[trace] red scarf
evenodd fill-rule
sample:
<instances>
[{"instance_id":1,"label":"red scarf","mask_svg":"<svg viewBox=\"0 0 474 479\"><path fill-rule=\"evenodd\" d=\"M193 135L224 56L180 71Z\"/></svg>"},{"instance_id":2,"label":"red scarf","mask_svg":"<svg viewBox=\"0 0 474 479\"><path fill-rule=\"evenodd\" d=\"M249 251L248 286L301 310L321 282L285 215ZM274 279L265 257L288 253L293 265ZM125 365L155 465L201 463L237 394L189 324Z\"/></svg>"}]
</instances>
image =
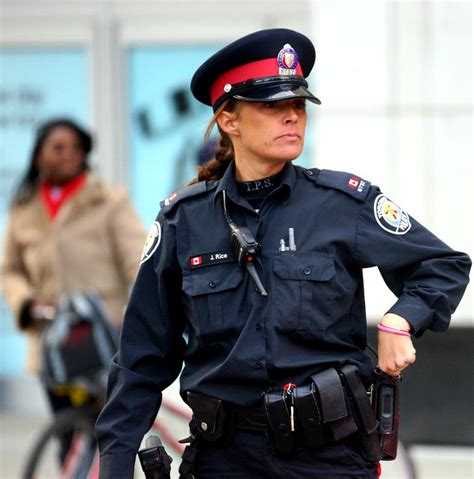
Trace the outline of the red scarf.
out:
<instances>
[{"instance_id":1,"label":"red scarf","mask_svg":"<svg viewBox=\"0 0 474 479\"><path fill-rule=\"evenodd\" d=\"M67 183L61 186L56 186L52 185L46 181L40 182L40 192L41 198L50 219L53 220L56 216L60 208L65 202L69 198L82 189L84 185L86 177L86 173L82 173Z\"/></svg>"}]
</instances>

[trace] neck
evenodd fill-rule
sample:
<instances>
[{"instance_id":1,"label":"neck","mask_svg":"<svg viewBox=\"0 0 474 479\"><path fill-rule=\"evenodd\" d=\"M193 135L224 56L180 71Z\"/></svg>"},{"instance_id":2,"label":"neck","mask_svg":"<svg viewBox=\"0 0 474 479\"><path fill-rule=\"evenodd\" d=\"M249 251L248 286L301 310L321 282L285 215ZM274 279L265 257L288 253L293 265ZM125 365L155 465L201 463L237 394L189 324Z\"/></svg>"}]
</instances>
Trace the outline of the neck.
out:
<instances>
[{"instance_id":1,"label":"neck","mask_svg":"<svg viewBox=\"0 0 474 479\"><path fill-rule=\"evenodd\" d=\"M45 184L51 187L64 187L79 181L85 176L86 172L85 170L82 170L73 176L59 177L52 175L45 174L40 172L40 182Z\"/></svg>"},{"instance_id":2,"label":"neck","mask_svg":"<svg viewBox=\"0 0 474 479\"><path fill-rule=\"evenodd\" d=\"M285 167L286 162L271 163L248 163L243 161L239 161L236 157L235 162L236 180L242 182L257 180L275 175L281 171Z\"/></svg>"},{"instance_id":3,"label":"neck","mask_svg":"<svg viewBox=\"0 0 474 479\"><path fill-rule=\"evenodd\" d=\"M40 181L40 185L42 185L48 189L62 189L66 190L71 188L74 189L77 185L81 185L84 183L86 176L85 172L84 172L64 182L56 182L48 180L44 180Z\"/></svg>"}]
</instances>

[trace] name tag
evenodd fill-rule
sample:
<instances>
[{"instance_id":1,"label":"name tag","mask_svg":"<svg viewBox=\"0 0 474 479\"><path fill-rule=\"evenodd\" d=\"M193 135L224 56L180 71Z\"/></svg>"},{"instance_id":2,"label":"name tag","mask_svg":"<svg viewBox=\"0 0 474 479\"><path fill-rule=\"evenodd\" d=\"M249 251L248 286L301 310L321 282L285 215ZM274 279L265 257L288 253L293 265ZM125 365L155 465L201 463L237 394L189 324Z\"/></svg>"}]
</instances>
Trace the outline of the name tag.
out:
<instances>
[{"instance_id":1,"label":"name tag","mask_svg":"<svg viewBox=\"0 0 474 479\"><path fill-rule=\"evenodd\" d=\"M230 249L225 251L218 251L207 253L198 254L189 258L188 262L191 269L194 269L210 265L226 263L235 262L235 258L233 253Z\"/></svg>"}]
</instances>

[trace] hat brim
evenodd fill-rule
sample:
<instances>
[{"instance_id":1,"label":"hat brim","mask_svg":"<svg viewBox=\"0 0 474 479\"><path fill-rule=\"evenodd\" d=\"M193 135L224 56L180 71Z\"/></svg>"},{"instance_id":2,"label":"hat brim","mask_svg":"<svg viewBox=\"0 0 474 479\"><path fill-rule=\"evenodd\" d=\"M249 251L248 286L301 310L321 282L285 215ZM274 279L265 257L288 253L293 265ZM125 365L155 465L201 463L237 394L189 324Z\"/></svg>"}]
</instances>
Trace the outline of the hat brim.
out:
<instances>
[{"instance_id":1,"label":"hat brim","mask_svg":"<svg viewBox=\"0 0 474 479\"><path fill-rule=\"evenodd\" d=\"M263 86L244 92L240 92L232 97L241 101L257 102L273 102L296 98L304 98L316 104L321 104L320 100L312 94L306 86L301 85L282 84Z\"/></svg>"}]
</instances>

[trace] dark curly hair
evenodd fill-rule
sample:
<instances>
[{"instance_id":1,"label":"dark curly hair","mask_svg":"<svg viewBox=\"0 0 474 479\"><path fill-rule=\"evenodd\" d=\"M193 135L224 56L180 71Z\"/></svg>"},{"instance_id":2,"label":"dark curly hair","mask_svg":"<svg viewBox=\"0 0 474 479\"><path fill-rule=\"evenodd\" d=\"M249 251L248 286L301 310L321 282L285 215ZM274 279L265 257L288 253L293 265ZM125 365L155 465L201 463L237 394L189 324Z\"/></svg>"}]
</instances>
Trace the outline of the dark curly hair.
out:
<instances>
[{"instance_id":1,"label":"dark curly hair","mask_svg":"<svg viewBox=\"0 0 474 479\"><path fill-rule=\"evenodd\" d=\"M74 121L67 118L57 118L48 121L39 126L36 132L35 142L30 157L29 165L27 171L21 179L12 199L12 206L26 203L31 199L36 189L39 182L39 171L37 165L37 159L44 144L54 129L61 127L65 127L74 131L77 135L84 154L84 160L83 171L90 169L88 161L88 155L92 149L93 143L91 135Z\"/></svg>"}]
</instances>

